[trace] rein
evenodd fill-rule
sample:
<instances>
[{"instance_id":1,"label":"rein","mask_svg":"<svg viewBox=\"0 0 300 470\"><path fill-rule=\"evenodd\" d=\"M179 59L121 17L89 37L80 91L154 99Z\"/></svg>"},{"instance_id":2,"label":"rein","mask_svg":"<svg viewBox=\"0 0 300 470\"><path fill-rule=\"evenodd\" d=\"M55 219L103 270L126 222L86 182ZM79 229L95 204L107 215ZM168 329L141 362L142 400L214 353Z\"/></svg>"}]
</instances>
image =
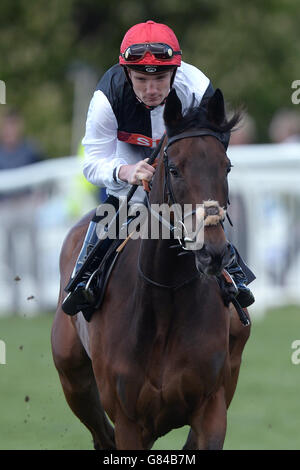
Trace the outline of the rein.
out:
<instances>
[{"instance_id":1,"label":"rein","mask_svg":"<svg viewBox=\"0 0 300 470\"><path fill-rule=\"evenodd\" d=\"M164 193L166 193L174 208L175 214L184 231L185 235L183 238L177 237L180 245L183 250L189 250L186 246L186 242L193 242L196 238L202 227L200 225L197 232L195 235L194 240L188 237L188 232L184 224L181 220L181 214L178 215L176 198L170 176L170 172L168 154L169 147L174 143L182 139L209 135L215 137L222 143L223 134L215 132L210 129L203 128L193 131L184 132L176 135L169 138L167 144L164 148L163 152L164 174ZM149 194L150 190L149 185L144 182L143 183L146 195L146 201L149 211L164 225L169 229L171 233L174 233L178 225L175 226L163 219L161 215L155 212L151 207L149 199ZM151 156L148 163L153 165L156 165L155 161L158 154L157 152L154 158ZM186 214L186 217L192 216L197 212L193 209L190 213ZM165 133L159 144L160 149L165 136ZM224 218L220 218L220 223L223 223Z\"/></svg>"},{"instance_id":2,"label":"rein","mask_svg":"<svg viewBox=\"0 0 300 470\"><path fill-rule=\"evenodd\" d=\"M172 290L177 290L186 285L197 279L201 276L201 273L197 272L194 276L178 284L174 285L169 285L156 282L151 279L144 274L141 268L140 261L140 256L139 254L138 265L138 271L143 280L147 282L148 284L153 285L157 287Z\"/></svg>"}]
</instances>

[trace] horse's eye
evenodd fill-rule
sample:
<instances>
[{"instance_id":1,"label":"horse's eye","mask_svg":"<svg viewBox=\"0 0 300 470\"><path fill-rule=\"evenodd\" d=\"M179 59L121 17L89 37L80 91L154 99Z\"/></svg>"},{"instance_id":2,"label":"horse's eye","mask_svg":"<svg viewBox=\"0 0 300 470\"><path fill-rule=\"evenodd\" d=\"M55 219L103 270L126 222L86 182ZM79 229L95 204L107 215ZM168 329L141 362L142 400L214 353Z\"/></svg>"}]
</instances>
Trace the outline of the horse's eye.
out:
<instances>
[{"instance_id":1,"label":"horse's eye","mask_svg":"<svg viewBox=\"0 0 300 470\"><path fill-rule=\"evenodd\" d=\"M231 169L233 166L231 163L227 168L227 175L231 170Z\"/></svg>"},{"instance_id":2,"label":"horse's eye","mask_svg":"<svg viewBox=\"0 0 300 470\"><path fill-rule=\"evenodd\" d=\"M179 176L179 173L176 167L175 166L171 166L170 165L169 170L172 176L177 177Z\"/></svg>"}]
</instances>

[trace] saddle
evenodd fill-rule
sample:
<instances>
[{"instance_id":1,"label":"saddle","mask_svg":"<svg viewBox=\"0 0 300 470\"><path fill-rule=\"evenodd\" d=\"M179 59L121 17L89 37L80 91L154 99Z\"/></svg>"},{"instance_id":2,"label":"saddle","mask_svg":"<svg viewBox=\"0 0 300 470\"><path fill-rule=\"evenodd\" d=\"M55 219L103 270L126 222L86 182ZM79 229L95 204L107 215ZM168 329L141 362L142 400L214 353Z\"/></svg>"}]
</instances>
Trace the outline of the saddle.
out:
<instances>
[{"instance_id":1,"label":"saddle","mask_svg":"<svg viewBox=\"0 0 300 470\"><path fill-rule=\"evenodd\" d=\"M97 268L92 274L89 279L86 286L86 294L88 300L88 289L91 283L93 283L93 289L98 293L98 297L96 303L88 308L86 305L82 306L81 311L86 321L90 322L92 315L94 311L100 308L102 304L108 281L115 265L122 250L128 241L130 237L129 235L125 240L116 239L109 247L102 260Z\"/></svg>"}]
</instances>

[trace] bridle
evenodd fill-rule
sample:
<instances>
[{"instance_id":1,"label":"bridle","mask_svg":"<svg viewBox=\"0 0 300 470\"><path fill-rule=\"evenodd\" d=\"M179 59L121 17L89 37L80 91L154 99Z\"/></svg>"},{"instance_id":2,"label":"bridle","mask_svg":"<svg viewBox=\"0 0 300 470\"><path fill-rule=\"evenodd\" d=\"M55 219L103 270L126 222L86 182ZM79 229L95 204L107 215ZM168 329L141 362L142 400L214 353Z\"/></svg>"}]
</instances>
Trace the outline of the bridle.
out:
<instances>
[{"instance_id":1,"label":"bridle","mask_svg":"<svg viewBox=\"0 0 300 470\"><path fill-rule=\"evenodd\" d=\"M168 151L169 147L176 142L182 139L203 136L212 136L216 138L224 145L224 138L225 134L211 130L212 129L203 128L198 130L183 132L175 135L169 138L166 145L163 150L164 180L164 194L166 194L168 199L168 204L172 204L176 221L175 225L166 221L161 215L155 212L151 206L149 199L149 193L146 192L146 201L148 208L154 217L158 218L163 225L167 225L171 233L175 234L178 230L178 224L180 224L184 234L182 237L176 236L180 246L183 250L190 250L187 247L187 243L194 241L203 226L199 226L193 240L189 236L185 225L181 220L181 215L177 211L178 206L170 175L170 169ZM196 212L196 208L184 216L188 217L194 215ZM164 134L158 146L161 148L166 135ZM151 156L148 163L152 164L152 160ZM219 221L223 223L225 216Z\"/></svg>"}]
</instances>

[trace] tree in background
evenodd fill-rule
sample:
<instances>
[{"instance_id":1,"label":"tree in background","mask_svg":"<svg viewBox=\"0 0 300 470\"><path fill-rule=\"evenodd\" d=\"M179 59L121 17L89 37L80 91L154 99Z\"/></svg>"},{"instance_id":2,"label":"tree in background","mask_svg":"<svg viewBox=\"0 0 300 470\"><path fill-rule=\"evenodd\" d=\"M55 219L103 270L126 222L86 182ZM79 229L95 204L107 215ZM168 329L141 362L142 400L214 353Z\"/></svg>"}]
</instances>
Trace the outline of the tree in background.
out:
<instances>
[{"instance_id":1,"label":"tree in background","mask_svg":"<svg viewBox=\"0 0 300 470\"><path fill-rule=\"evenodd\" d=\"M57 0L29 2L25 0L2 0L0 4L0 79L5 81L7 88L7 103L21 110L26 119L27 131L40 141L47 154L55 157L70 154L74 89L73 83L70 79L70 71L75 64L82 64L93 69L99 78L103 72L117 61L120 42L127 29L134 24L150 19L168 24L175 30L184 52L183 59L196 65L210 77L214 86L222 89L227 100L235 106L244 104L257 123L258 141L268 141L268 126L273 114L279 107L296 106L291 103L291 82L300 78L299 52L300 44L298 18L298 0L265 0L246 2L239 0L224 1L218 0L155 0L146 3L135 0ZM86 107L91 96L87 100Z\"/></svg>"}]
</instances>

